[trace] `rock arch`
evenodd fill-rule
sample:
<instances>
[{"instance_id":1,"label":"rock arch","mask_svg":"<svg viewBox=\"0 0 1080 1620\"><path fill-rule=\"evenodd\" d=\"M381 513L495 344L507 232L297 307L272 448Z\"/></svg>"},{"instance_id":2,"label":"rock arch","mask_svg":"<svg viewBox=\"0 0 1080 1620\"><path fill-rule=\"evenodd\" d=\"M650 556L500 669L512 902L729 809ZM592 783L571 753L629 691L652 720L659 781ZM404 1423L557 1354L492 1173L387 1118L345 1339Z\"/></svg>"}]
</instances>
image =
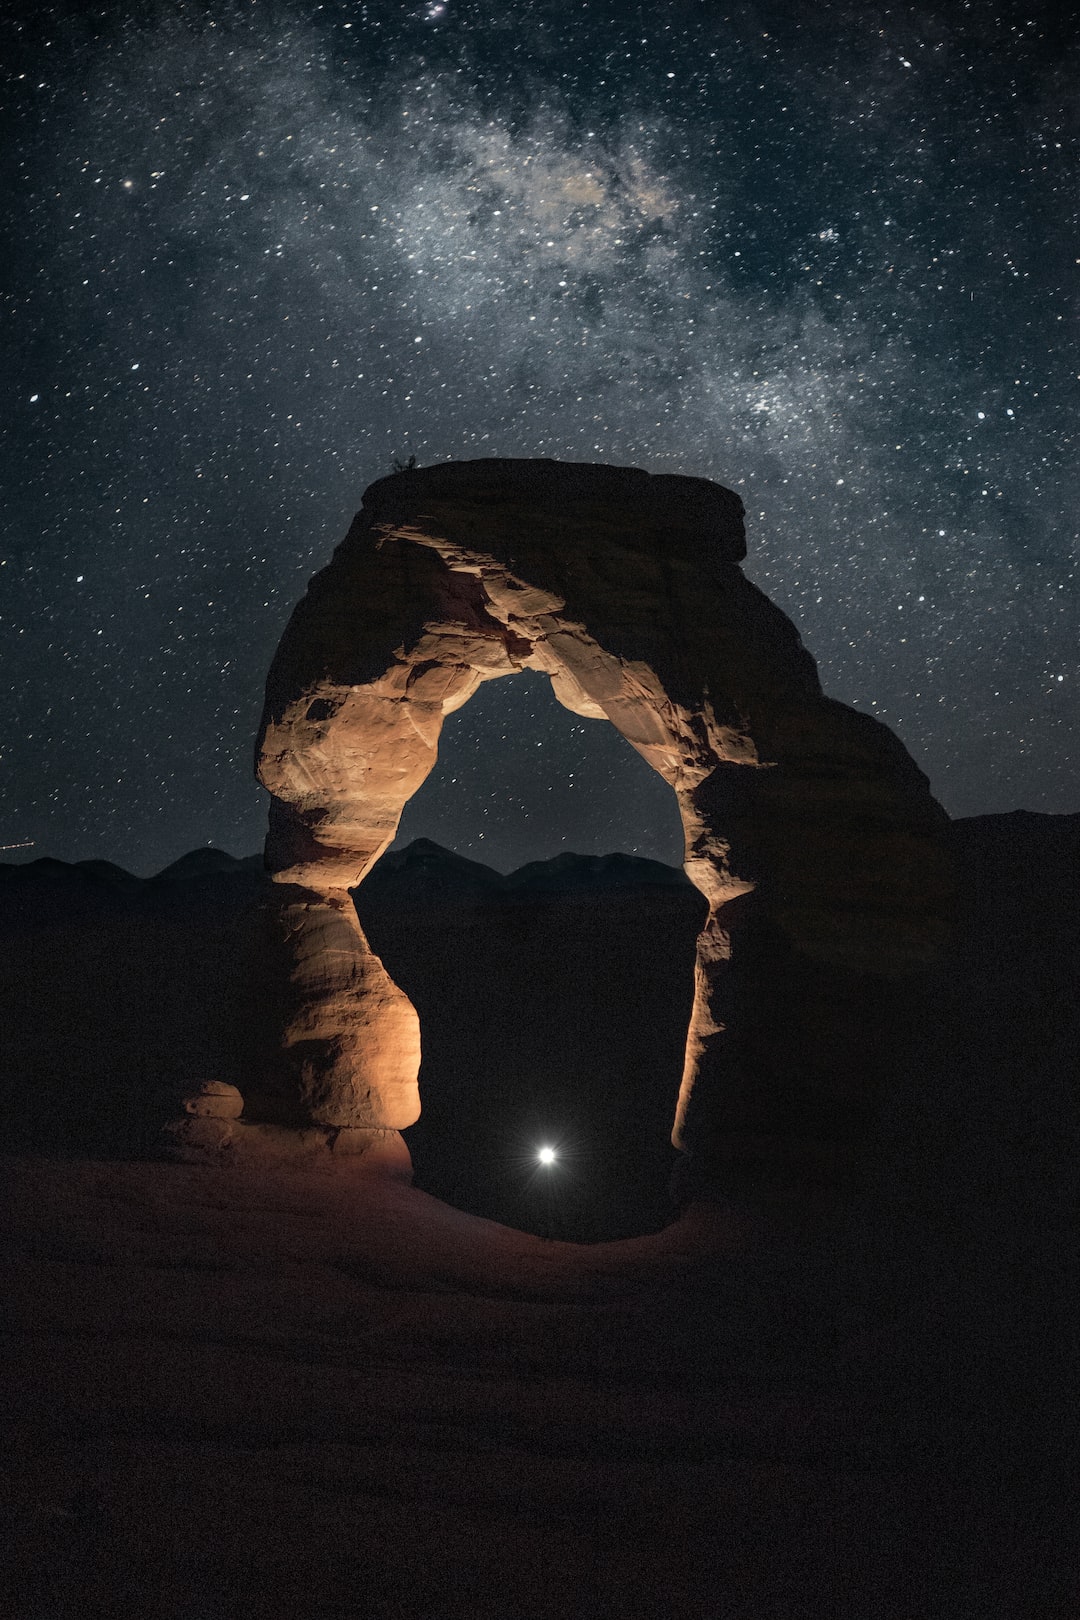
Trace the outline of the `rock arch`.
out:
<instances>
[{"instance_id":1,"label":"rock arch","mask_svg":"<svg viewBox=\"0 0 1080 1620\"><path fill-rule=\"evenodd\" d=\"M418 1117L419 1030L413 1009L366 943L349 896L393 839L403 807L434 765L442 721L485 681L528 667L546 672L562 704L582 716L608 719L675 790L685 831L687 872L710 903L699 943L695 998L673 1140L690 1151L702 1174L733 1182L840 1175L861 1133L874 1085L867 1017L881 983L929 963L943 939L951 881L939 838L946 820L905 748L882 724L826 697L792 622L743 576L743 507L737 495L709 481L599 465L495 459L408 470L373 483L345 540L294 611L270 670L257 753L258 777L272 795L266 863L279 884L291 960L291 1004L285 1009L281 1068L261 1099L266 1117L383 1138Z\"/></svg>"}]
</instances>

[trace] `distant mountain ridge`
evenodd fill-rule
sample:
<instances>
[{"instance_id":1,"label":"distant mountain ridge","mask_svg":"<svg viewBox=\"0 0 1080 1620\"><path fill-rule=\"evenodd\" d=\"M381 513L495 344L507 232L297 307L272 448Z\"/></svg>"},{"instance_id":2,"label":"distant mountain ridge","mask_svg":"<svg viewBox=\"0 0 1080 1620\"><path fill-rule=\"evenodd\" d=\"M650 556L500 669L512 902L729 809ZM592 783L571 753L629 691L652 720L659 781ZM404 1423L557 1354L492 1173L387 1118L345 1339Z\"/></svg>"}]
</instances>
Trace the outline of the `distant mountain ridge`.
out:
<instances>
[{"instance_id":1,"label":"distant mountain ridge","mask_svg":"<svg viewBox=\"0 0 1080 1620\"><path fill-rule=\"evenodd\" d=\"M366 881L405 881L411 889L419 880L433 883L439 890L469 888L492 891L557 892L587 888L609 890L642 886L686 887L689 882L681 868L621 852L598 855L581 855L567 851L546 860L532 861L506 875L425 838L419 838L400 849L392 849L383 856ZM48 856L27 862L0 863L0 893L5 885L72 883L124 890L164 883L177 883L264 873L261 852L238 858L218 848L209 846L191 850L151 876L143 879L110 861L95 858L70 863Z\"/></svg>"},{"instance_id":2,"label":"distant mountain ridge","mask_svg":"<svg viewBox=\"0 0 1080 1620\"><path fill-rule=\"evenodd\" d=\"M116 915L153 912L169 895L191 907L222 900L228 895L260 889L267 880L260 855L237 858L213 847L189 852L150 878L141 878L110 861L93 859L70 863L47 856L30 862L0 864L0 935L11 936L24 927L60 927L65 921L92 924L97 915L103 920Z\"/></svg>"},{"instance_id":3,"label":"distant mountain ridge","mask_svg":"<svg viewBox=\"0 0 1080 1620\"><path fill-rule=\"evenodd\" d=\"M141 878L114 862L102 859L92 859L70 862L47 856L21 863L0 863L0 884L9 880L33 881L43 879L58 879L68 874L110 885L137 885L229 874L239 870L262 870L262 855L258 854L237 858L212 845L189 851L150 877Z\"/></svg>"},{"instance_id":4,"label":"distant mountain ridge","mask_svg":"<svg viewBox=\"0 0 1080 1620\"><path fill-rule=\"evenodd\" d=\"M425 876L458 885L469 884L485 890L511 892L558 892L588 888L609 890L647 885L683 888L690 884L681 868L619 851L602 855L584 855L566 851L547 859L530 862L506 874L450 850L424 837L384 855L364 884L380 879Z\"/></svg>"}]
</instances>

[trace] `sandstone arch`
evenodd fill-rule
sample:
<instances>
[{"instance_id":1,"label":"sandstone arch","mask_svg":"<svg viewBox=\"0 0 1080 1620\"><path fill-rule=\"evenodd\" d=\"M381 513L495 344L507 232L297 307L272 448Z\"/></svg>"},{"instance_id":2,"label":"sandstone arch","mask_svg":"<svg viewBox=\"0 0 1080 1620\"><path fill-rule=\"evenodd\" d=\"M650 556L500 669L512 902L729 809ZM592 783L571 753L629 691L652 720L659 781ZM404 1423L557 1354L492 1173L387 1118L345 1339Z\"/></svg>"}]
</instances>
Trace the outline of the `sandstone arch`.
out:
<instances>
[{"instance_id":1,"label":"sandstone arch","mask_svg":"<svg viewBox=\"0 0 1080 1620\"><path fill-rule=\"evenodd\" d=\"M575 713L612 722L675 791L686 834L686 870L710 903L698 950L696 993L674 1137L708 1174L732 1181L836 1173L860 1133L873 1083L866 1017L880 981L915 970L937 954L951 885L939 838L946 819L904 747L882 724L823 696L814 664L789 619L743 576L743 510L737 495L709 481L606 466L494 459L405 471L372 484L347 537L295 610L272 663L257 753L258 776L272 796L266 861L282 890L293 968L275 1105L279 1119L359 1132L395 1132L418 1117L419 1030L413 1009L366 944L349 895L393 839L402 809L433 766L443 717L467 701L480 682L527 668L546 671L560 700Z\"/></svg>"}]
</instances>

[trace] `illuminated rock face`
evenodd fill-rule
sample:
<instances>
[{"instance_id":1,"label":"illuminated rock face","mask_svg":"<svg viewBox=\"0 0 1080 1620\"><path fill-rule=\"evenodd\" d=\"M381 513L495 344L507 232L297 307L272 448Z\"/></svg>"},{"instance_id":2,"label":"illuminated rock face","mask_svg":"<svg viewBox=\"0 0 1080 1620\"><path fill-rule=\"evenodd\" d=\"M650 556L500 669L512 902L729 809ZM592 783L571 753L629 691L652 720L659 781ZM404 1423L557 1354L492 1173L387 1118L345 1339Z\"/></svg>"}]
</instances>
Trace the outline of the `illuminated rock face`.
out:
<instances>
[{"instance_id":1,"label":"illuminated rock face","mask_svg":"<svg viewBox=\"0 0 1080 1620\"><path fill-rule=\"evenodd\" d=\"M295 610L269 671L257 775L273 796L266 862L280 885L294 971L283 1045L296 1119L329 1126L398 1130L418 1118L419 1028L414 1010L366 943L349 897L392 840L403 808L434 766L443 717L465 703L481 682L530 668L549 674L557 698L577 715L610 721L675 791L685 830L686 871L710 904L699 942L694 1005L674 1137L708 1174L730 1181L799 1173L833 1176L859 1134L872 1088L872 1022L883 982L926 966L941 946L952 885L939 839L946 820L904 747L882 724L823 696L814 664L788 618L743 576L743 508L736 494L703 479L649 475L634 468L491 459L402 472L372 484L345 540Z\"/></svg>"}]
</instances>

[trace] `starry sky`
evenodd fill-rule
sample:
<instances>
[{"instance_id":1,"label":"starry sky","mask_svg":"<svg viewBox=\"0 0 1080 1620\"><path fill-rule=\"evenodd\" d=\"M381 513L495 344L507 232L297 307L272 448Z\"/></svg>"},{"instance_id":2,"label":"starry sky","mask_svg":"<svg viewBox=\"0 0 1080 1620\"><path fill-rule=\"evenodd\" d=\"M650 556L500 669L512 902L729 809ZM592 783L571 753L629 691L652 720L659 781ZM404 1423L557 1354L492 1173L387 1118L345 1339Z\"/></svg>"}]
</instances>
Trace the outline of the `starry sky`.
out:
<instances>
[{"instance_id":1,"label":"starry sky","mask_svg":"<svg viewBox=\"0 0 1080 1620\"><path fill-rule=\"evenodd\" d=\"M881 717L900 734L949 812L1080 810L1076 141L1077 32L1066 7L955 0L939 5L431 0L425 3L7 4L0 23L4 377L0 630L5 705L0 747L0 844L21 846L0 859L107 857L144 874L202 843L245 855L261 844L266 800L250 772L265 669L293 604L346 529L364 488L398 457L554 456L714 477L747 502L750 574L797 622L831 694ZM446 724L441 761L402 826L504 868L571 849L679 857L671 796L611 728L563 712L538 677L491 683Z\"/></svg>"}]
</instances>

